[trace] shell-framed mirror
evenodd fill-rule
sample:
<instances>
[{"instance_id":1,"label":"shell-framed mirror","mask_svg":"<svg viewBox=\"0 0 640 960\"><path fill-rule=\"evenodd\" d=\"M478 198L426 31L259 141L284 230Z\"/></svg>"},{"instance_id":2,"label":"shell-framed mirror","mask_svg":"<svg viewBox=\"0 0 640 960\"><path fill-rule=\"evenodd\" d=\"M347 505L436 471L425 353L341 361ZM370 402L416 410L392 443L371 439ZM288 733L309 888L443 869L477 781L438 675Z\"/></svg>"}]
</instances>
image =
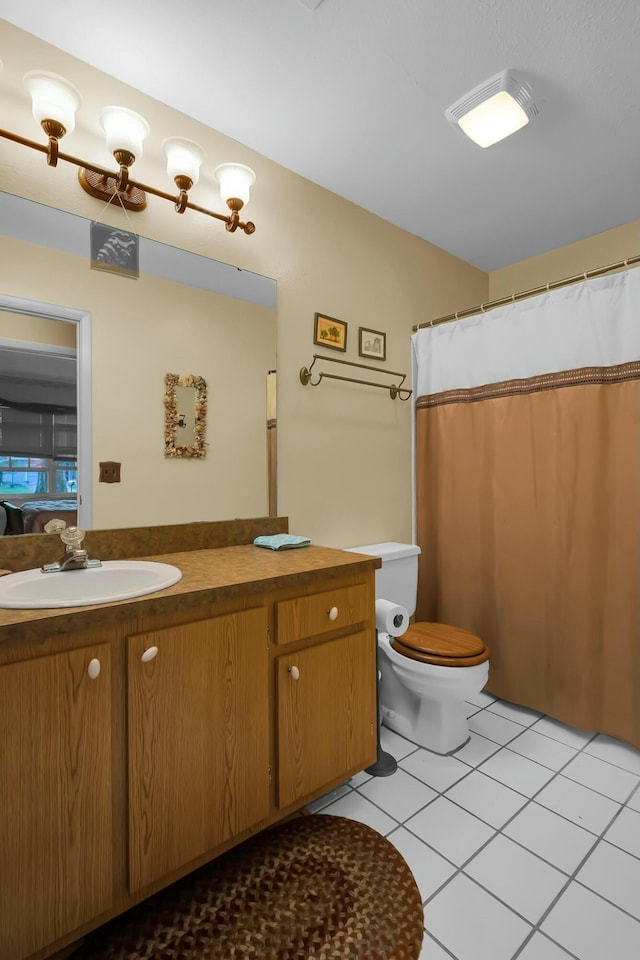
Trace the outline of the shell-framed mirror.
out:
<instances>
[{"instance_id":1,"label":"shell-framed mirror","mask_svg":"<svg viewBox=\"0 0 640 960\"><path fill-rule=\"evenodd\" d=\"M164 397L165 415L165 436L164 453L166 457L189 458L204 458L206 454L206 427L207 387L206 382L202 377L195 375L182 376L168 372L165 376L165 393Z\"/></svg>"}]
</instances>

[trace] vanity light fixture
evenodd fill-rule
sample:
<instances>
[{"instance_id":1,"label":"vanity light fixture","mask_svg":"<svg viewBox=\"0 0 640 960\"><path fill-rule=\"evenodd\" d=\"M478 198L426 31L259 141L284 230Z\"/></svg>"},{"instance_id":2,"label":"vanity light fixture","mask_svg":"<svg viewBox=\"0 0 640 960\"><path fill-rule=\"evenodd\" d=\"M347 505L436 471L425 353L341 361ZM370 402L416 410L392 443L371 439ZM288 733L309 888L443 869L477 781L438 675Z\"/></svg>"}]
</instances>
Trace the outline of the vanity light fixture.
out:
<instances>
[{"instance_id":1,"label":"vanity light fixture","mask_svg":"<svg viewBox=\"0 0 640 960\"><path fill-rule=\"evenodd\" d=\"M531 89L527 83L516 78L510 70L503 70L472 90L446 109L445 114L449 122L463 132L478 145L485 148L498 142L519 130L539 113L533 98Z\"/></svg>"},{"instance_id":2,"label":"vanity light fixture","mask_svg":"<svg viewBox=\"0 0 640 960\"><path fill-rule=\"evenodd\" d=\"M162 145L167 161L167 173L179 191L176 195L133 180L130 175L131 167L142 155L144 142L149 133L149 125L142 116L124 107L108 106L100 113L100 123L105 133L107 145L120 169L114 172L60 151L59 141L74 130L76 113L82 103L81 95L73 85L59 75L40 71L31 71L24 76L24 83L31 96L33 115L49 139L45 145L0 128L0 137L45 153L49 166L56 166L59 159L79 166L78 180L86 192L107 202L115 198L120 205L138 212L146 207L146 193L173 202L177 213L183 213L188 208L224 222L227 231L232 233L239 229L249 236L255 232L255 223L240 221L240 212L250 197L250 189L255 181L255 174L249 167L238 163L224 163L215 168L214 173L220 186L221 198L229 209L229 214L216 213L191 202L187 193L198 181L205 154L203 148L192 141L179 138L167 138Z\"/></svg>"}]
</instances>

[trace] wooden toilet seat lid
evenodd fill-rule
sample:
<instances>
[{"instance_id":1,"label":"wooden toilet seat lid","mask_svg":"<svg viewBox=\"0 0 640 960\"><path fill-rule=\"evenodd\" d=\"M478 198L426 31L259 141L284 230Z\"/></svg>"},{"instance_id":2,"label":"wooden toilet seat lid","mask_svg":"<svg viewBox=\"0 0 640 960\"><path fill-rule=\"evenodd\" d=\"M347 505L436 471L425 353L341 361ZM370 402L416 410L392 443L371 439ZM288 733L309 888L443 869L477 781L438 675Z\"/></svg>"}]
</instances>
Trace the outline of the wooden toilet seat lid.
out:
<instances>
[{"instance_id":1,"label":"wooden toilet seat lid","mask_svg":"<svg viewBox=\"0 0 640 960\"><path fill-rule=\"evenodd\" d=\"M481 638L463 629L440 623L419 622L409 626L405 634L392 640L391 646L399 653L412 659L431 664L446 666L472 666L485 662L489 657L489 651Z\"/></svg>"}]
</instances>

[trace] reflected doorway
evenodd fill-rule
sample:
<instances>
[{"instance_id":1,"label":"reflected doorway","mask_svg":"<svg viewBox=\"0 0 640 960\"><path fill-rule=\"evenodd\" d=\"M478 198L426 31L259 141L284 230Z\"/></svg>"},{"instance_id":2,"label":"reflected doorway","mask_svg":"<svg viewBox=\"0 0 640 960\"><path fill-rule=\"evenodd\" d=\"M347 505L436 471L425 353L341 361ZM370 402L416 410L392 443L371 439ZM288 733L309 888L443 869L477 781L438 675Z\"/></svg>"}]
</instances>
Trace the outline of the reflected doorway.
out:
<instances>
[{"instance_id":1,"label":"reflected doorway","mask_svg":"<svg viewBox=\"0 0 640 960\"><path fill-rule=\"evenodd\" d=\"M55 514L65 510L69 521L89 530L92 524L91 458L90 316L87 312L0 294L0 397L10 401L3 418L0 469L3 485L11 487L8 495L0 493L0 498L21 505L21 519L25 532L42 532L39 525L46 519L46 504L56 506Z\"/></svg>"}]
</instances>

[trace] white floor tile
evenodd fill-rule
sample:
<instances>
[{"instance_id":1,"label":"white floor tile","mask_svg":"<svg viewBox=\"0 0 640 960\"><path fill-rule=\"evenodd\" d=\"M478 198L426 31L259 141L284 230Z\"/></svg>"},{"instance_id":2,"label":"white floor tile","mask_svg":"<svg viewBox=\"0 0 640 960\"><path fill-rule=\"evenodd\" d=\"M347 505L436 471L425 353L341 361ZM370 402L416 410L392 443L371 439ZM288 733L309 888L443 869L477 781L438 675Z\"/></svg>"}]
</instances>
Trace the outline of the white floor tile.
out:
<instances>
[{"instance_id":1,"label":"white floor tile","mask_svg":"<svg viewBox=\"0 0 640 960\"><path fill-rule=\"evenodd\" d=\"M504 833L561 870L568 874L572 874L596 842L595 836L558 815L534 802L525 807L504 829Z\"/></svg>"},{"instance_id":2,"label":"white floor tile","mask_svg":"<svg viewBox=\"0 0 640 960\"><path fill-rule=\"evenodd\" d=\"M624 807L604 836L605 840L633 855L640 858L640 812Z\"/></svg>"},{"instance_id":3,"label":"white floor tile","mask_svg":"<svg viewBox=\"0 0 640 960\"><path fill-rule=\"evenodd\" d=\"M384 836L398 826L397 822L355 791L351 791L350 794L325 807L320 811L321 815L332 815L344 817L364 823L376 830Z\"/></svg>"},{"instance_id":4,"label":"white floor tile","mask_svg":"<svg viewBox=\"0 0 640 960\"><path fill-rule=\"evenodd\" d=\"M454 755L440 758L383 726L382 747L399 761L398 771L389 778L373 778L363 771L309 806L321 813L359 820L388 836L409 864L428 907L421 960L514 960L602 960L636 960L640 947L640 752L610 737L578 730L482 692L467 705L471 740Z\"/></svg>"},{"instance_id":5,"label":"white floor tile","mask_svg":"<svg viewBox=\"0 0 640 960\"><path fill-rule=\"evenodd\" d=\"M603 734L598 734L596 738L586 747L585 752L623 768L640 776L640 752L623 742Z\"/></svg>"},{"instance_id":6,"label":"white floor tile","mask_svg":"<svg viewBox=\"0 0 640 960\"><path fill-rule=\"evenodd\" d=\"M437 796L436 792L398 767L395 773L387 777L375 777L360 787L358 792L390 814L401 823L414 814Z\"/></svg>"},{"instance_id":7,"label":"white floor tile","mask_svg":"<svg viewBox=\"0 0 640 960\"><path fill-rule=\"evenodd\" d=\"M567 876L507 838L499 834L465 866L464 871L488 890L530 922L536 924L543 914L567 882Z\"/></svg>"},{"instance_id":8,"label":"white floor tile","mask_svg":"<svg viewBox=\"0 0 640 960\"><path fill-rule=\"evenodd\" d=\"M576 756L577 750L574 748L529 729L508 745L508 749L557 771L563 767L566 763Z\"/></svg>"},{"instance_id":9,"label":"white floor tile","mask_svg":"<svg viewBox=\"0 0 640 960\"><path fill-rule=\"evenodd\" d=\"M426 808L407 821L405 827L459 867L494 835L494 830L473 816L443 797L439 797Z\"/></svg>"},{"instance_id":10,"label":"white floor tile","mask_svg":"<svg viewBox=\"0 0 640 960\"><path fill-rule=\"evenodd\" d=\"M455 872L456 868L405 828L401 827L389 833L388 838L402 855L411 869L419 889L423 902L434 894Z\"/></svg>"},{"instance_id":11,"label":"white floor tile","mask_svg":"<svg viewBox=\"0 0 640 960\"><path fill-rule=\"evenodd\" d=\"M518 948L530 933L531 927L506 907L464 875L458 874L425 907L425 927L459 960L511 960Z\"/></svg>"},{"instance_id":12,"label":"white floor tile","mask_svg":"<svg viewBox=\"0 0 640 960\"><path fill-rule=\"evenodd\" d=\"M420 960L451 960L451 955L444 950L425 932L420 956Z\"/></svg>"},{"instance_id":13,"label":"white floor tile","mask_svg":"<svg viewBox=\"0 0 640 960\"><path fill-rule=\"evenodd\" d=\"M519 735L523 733L523 726L496 714L484 710L471 718L468 722L470 730L487 738L503 745L509 742Z\"/></svg>"},{"instance_id":14,"label":"white floor tile","mask_svg":"<svg viewBox=\"0 0 640 960\"><path fill-rule=\"evenodd\" d=\"M541 930L582 960L635 960L640 954L640 923L573 881L541 925Z\"/></svg>"},{"instance_id":15,"label":"white floor tile","mask_svg":"<svg viewBox=\"0 0 640 960\"><path fill-rule=\"evenodd\" d=\"M582 751L562 770L562 775L578 782L611 798L623 803L629 796L640 780L640 775L636 775L586 753Z\"/></svg>"},{"instance_id":16,"label":"white floor tile","mask_svg":"<svg viewBox=\"0 0 640 960\"><path fill-rule=\"evenodd\" d=\"M607 827L619 808L619 804L577 783L559 775L537 795L536 802L554 811L595 834L601 834Z\"/></svg>"},{"instance_id":17,"label":"white floor tile","mask_svg":"<svg viewBox=\"0 0 640 960\"><path fill-rule=\"evenodd\" d=\"M352 792L349 784L342 784L308 804L306 808L310 813L316 813L333 802Z\"/></svg>"},{"instance_id":18,"label":"white floor tile","mask_svg":"<svg viewBox=\"0 0 640 960\"><path fill-rule=\"evenodd\" d=\"M487 708L488 712L492 712L525 726L529 726L542 717L542 714L537 711L505 701L498 700Z\"/></svg>"},{"instance_id":19,"label":"white floor tile","mask_svg":"<svg viewBox=\"0 0 640 960\"><path fill-rule=\"evenodd\" d=\"M640 860L607 843L600 842L576 876L576 880L628 912L640 920Z\"/></svg>"},{"instance_id":20,"label":"white floor tile","mask_svg":"<svg viewBox=\"0 0 640 960\"><path fill-rule=\"evenodd\" d=\"M463 777L469 774L469 766L452 756L439 756L427 750L421 749L402 760L400 766L438 792L443 792Z\"/></svg>"},{"instance_id":21,"label":"white floor tile","mask_svg":"<svg viewBox=\"0 0 640 960\"><path fill-rule=\"evenodd\" d=\"M593 732L578 730L550 717L544 717L536 723L533 729L538 733L543 734L564 743L569 746L579 749L594 736Z\"/></svg>"},{"instance_id":22,"label":"white floor tile","mask_svg":"<svg viewBox=\"0 0 640 960\"><path fill-rule=\"evenodd\" d=\"M553 771L517 753L506 749L502 749L487 760L477 769L526 796L531 797L541 789L554 775Z\"/></svg>"},{"instance_id":23,"label":"white floor tile","mask_svg":"<svg viewBox=\"0 0 640 960\"><path fill-rule=\"evenodd\" d=\"M518 960L570 960L569 954L553 943L548 938L542 934L537 932L526 945L522 952L518 956Z\"/></svg>"},{"instance_id":24,"label":"white floor tile","mask_svg":"<svg viewBox=\"0 0 640 960\"><path fill-rule=\"evenodd\" d=\"M480 710L481 708L469 702L465 703L465 709L466 717L468 718L472 716Z\"/></svg>"},{"instance_id":25,"label":"white floor tile","mask_svg":"<svg viewBox=\"0 0 640 960\"><path fill-rule=\"evenodd\" d=\"M380 742L383 750L391 754L398 761L409 754L418 749L417 745L407 740L403 737L383 725L380 730Z\"/></svg>"},{"instance_id":26,"label":"white floor tile","mask_svg":"<svg viewBox=\"0 0 640 960\"><path fill-rule=\"evenodd\" d=\"M467 702L482 708L496 701L497 698L483 691L481 691L468 697Z\"/></svg>"},{"instance_id":27,"label":"white floor tile","mask_svg":"<svg viewBox=\"0 0 640 960\"><path fill-rule=\"evenodd\" d=\"M467 777L460 781L447 791L446 797L480 818L495 828L500 828L519 810L527 803L527 799L509 788L475 770Z\"/></svg>"},{"instance_id":28,"label":"white floor tile","mask_svg":"<svg viewBox=\"0 0 640 960\"><path fill-rule=\"evenodd\" d=\"M454 754L455 759L459 760L473 767L476 766L493 754L500 748L498 744L479 735L470 731L470 738L468 743Z\"/></svg>"}]
</instances>

